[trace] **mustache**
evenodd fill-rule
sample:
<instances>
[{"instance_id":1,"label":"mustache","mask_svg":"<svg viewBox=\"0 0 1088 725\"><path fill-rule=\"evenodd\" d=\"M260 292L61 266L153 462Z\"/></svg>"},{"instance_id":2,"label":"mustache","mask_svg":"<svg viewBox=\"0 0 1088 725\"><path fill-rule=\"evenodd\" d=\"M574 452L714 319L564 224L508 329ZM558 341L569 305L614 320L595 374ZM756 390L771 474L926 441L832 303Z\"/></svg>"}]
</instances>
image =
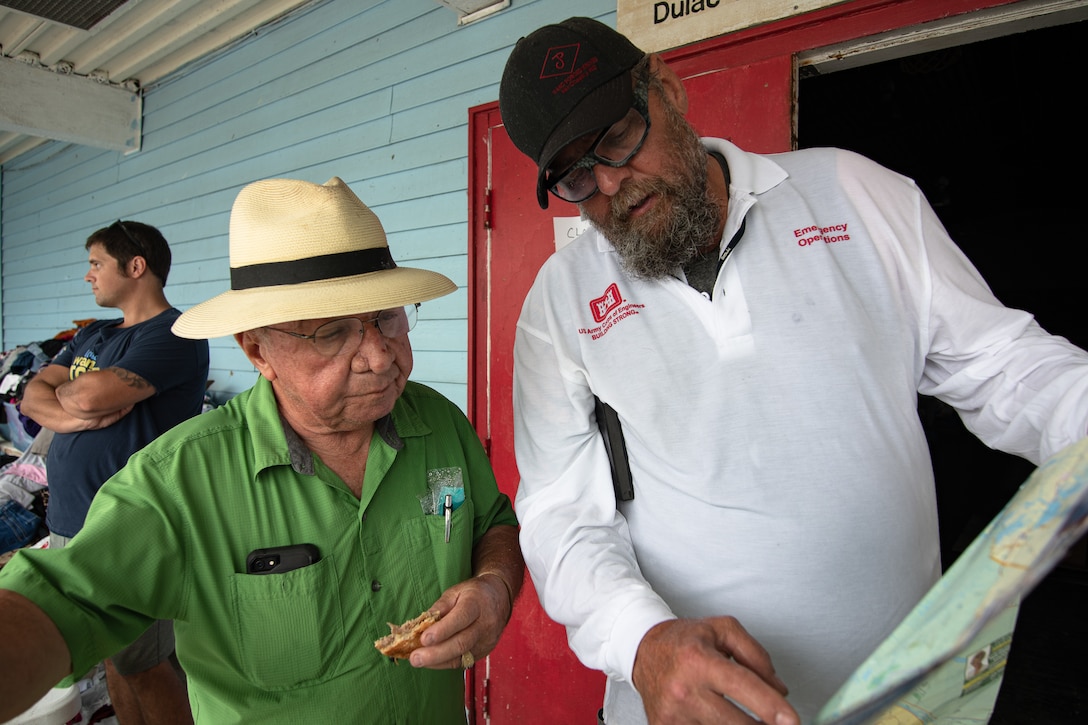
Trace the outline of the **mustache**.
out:
<instances>
[{"instance_id":1,"label":"mustache","mask_svg":"<svg viewBox=\"0 0 1088 725\"><path fill-rule=\"evenodd\" d=\"M624 223L628 221L633 210L640 205L650 196L668 194L670 190L668 183L660 178L642 180L624 179L617 193L609 199L608 213L614 223Z\"/></svg>"}]
</instances>

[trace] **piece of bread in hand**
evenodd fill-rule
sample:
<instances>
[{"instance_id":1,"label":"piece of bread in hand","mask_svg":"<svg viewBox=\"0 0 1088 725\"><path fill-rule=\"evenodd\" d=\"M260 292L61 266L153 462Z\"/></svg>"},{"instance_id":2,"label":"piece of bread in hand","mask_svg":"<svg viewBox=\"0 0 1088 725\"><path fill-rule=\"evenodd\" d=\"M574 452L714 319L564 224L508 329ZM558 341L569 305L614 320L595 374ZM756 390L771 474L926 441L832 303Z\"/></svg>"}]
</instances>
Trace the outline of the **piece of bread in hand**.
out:
<instances>
[{"instance_id":1,"label":"piece of bread in hand","mask_svg":"<svg viewBox=\"0 0 1088 725\"><path fill-rule=\"evenodd\" d=\"M433 610L424 612L420 615L399 625L388 623L391 633L375 641L374 645L382 654L392 659L407 659L410 653L421 646L420 637L422 633L440 619L440 612Z\"/></svg>"}]
</instances>

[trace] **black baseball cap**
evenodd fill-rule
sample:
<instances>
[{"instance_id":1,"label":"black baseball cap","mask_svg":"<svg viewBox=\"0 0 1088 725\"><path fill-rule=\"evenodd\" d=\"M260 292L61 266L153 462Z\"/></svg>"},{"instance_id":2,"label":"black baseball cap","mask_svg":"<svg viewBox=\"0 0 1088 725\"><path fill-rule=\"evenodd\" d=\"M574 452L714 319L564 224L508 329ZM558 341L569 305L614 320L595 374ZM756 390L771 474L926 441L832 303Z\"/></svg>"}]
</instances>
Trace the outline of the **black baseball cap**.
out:
<instances>
[{"instance_id":1,"label":"black baseball cap","mask_svg":"<svg viewBox=\"0 0 1088 725\"><path fill-rule=\"evenodd\" d=\"M518 41L506 63L500 86L499 101L501 115L508 134L516 147L538 164L537 197L541 209L549 206L544 172L562 148L585 134L605 128L620 120L634 104L634 93L630 70L646 55L617 31L591 18L573 17L556 24L544 26Z\"/></svg>"}]
</instances>

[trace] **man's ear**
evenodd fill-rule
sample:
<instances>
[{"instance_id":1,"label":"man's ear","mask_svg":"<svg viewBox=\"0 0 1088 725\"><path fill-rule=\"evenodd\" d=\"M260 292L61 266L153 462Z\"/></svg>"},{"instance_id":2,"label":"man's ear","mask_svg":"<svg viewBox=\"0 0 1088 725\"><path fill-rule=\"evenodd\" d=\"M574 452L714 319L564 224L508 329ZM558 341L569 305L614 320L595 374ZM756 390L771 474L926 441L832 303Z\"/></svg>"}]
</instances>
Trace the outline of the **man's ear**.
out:
<instances>
[{"instance_id":1,"label":"man's ear","mask_svg":"<svg viewBox=\"0 0 1088 725\"><path fill-rule=\"evenodd\" d=\"M276 380L276 373L267 358L263 355L262 346L265 342L267 336L260 331L250 330L234 334L234 338L246 356L262 376L271 381Z\"/></svg>"},{"instance_id":2,"label":"man's ear","mask_svg":"<svg viewBox=\"0 0 1088 725\"><path fill-rule=\"evenodd\" d=\"M651 59L651 71L656 74L662 84L665 97L682 115L686 115L688 108L688 98L685 86L679 77L661 58L659 54L652 54Z\"/></svg>"},{"instance_id":3,"label":"man's ear","mask_svg":"<svg viewBox=\"0 0 1088 725\"><path fill-rule=\"evenodd\" d=\"M128 276L131 278L136 279L142 276L149 270L145 258L139 255L137 255L132 257L128 264Z\"/></svg>"}]
</instances>

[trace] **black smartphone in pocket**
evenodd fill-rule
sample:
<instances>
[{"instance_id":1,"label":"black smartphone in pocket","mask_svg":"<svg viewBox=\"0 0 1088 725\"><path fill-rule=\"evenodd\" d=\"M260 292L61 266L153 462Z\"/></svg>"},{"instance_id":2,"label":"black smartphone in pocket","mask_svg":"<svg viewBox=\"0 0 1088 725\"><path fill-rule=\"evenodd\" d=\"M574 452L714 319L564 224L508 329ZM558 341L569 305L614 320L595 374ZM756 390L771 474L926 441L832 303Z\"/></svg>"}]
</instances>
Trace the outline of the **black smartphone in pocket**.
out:
<instances>
[{"instance_id":1,"label":"black smartphone in pocket","mask_svg":"<svg viewBox=\"0 0 1088 725\"><path fill-rule=\"evenodd\" d=\"M314 544L297 544L281 547L275 547L264 549L256 549L248 554L246 562L246 571L251 574L271 574L280 573L297 569L313 564L320 560L320 552Z\"/></svg>"}]
</instances>

